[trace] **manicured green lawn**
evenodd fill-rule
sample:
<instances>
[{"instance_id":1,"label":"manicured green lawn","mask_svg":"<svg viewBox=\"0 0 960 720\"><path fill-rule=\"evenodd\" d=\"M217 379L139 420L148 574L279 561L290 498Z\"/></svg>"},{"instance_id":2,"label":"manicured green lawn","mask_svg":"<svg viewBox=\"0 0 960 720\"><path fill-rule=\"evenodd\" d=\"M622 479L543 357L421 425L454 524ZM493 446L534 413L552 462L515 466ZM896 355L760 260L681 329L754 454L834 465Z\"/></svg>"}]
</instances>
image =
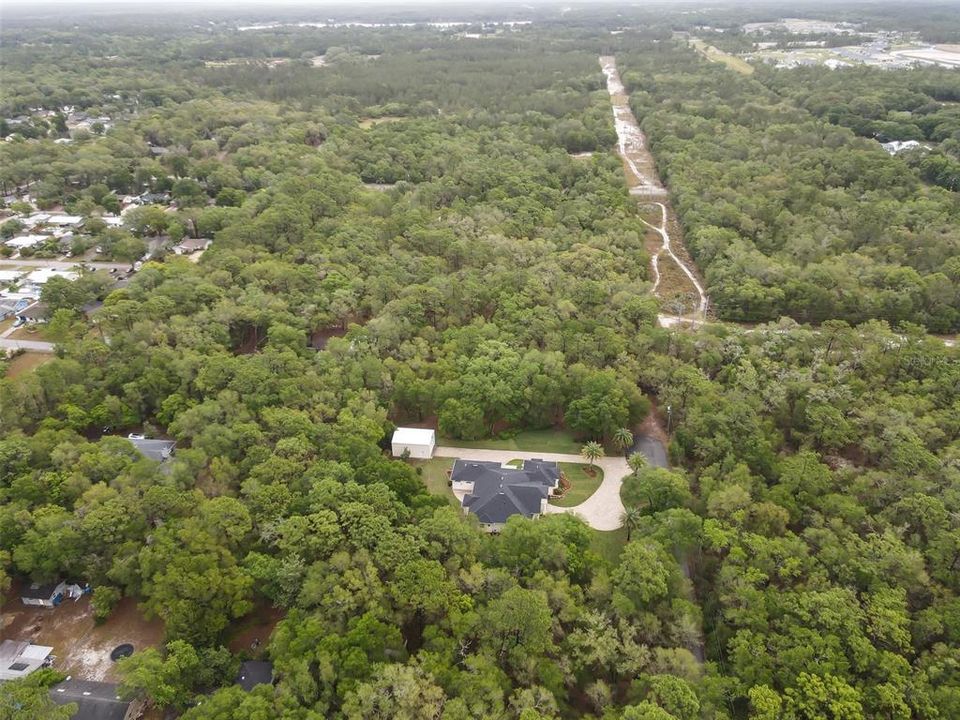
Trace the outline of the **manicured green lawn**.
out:
<instances>
[{"instance_id":1,"label":"manicured green lawn","mask_svg":"<svg viewBox=\"0 0 960 720\"><path fill-rule=\"evenodd\" d=\"M588 475L586 471L589 466L580 464L566 463L560 463L560 467L571 485L566 495L560 499L550 499L551 504L562 507L571 507L579 504L591 496L603 481L603 471L598 467L593 468L594 476Z\"/></svg>"},{"instance_id":2,"label":"manicured green lawn","mask_svg":"<svg viewBox=\"0 0 960 720\"><path fill-rule=\"evenodd\" d=\"M504 440L497 438L469 441L443 437L439 438L438 444L450 447L481 448L503 450L517 450L531 452L545 452L578 454L583 444L574 440L572 434L566 430L547 429L522 431L514 437Z\"/></svg>"},{"instance_id":3,"label":"manicured green lawn","mask_svg":"<svg viewBox=\"0 0 960 720\"><path fill-rule=\"evenodd\" d=\"M614 565L619 562L619 558L625 546L626 542L627 533L625 528L621 528L613 531L603 531L591 530L591 549L599 556Z\"/></svg>"},{"instance_id":4,"label":"manicured green lawn","mask_svg":"<svg viewBox=\"0 0 960 720\"><path fill-rule=\"evenodd\" d=\"M454 460L449 458L435 458L427 460L412 459L408 461L410 465L416 468L422 468L422 479L430 493L446 497L452 506L460 508L460 504L457 500L448 484L447 472L452 468Z\"/></svg>"}]
</instances>

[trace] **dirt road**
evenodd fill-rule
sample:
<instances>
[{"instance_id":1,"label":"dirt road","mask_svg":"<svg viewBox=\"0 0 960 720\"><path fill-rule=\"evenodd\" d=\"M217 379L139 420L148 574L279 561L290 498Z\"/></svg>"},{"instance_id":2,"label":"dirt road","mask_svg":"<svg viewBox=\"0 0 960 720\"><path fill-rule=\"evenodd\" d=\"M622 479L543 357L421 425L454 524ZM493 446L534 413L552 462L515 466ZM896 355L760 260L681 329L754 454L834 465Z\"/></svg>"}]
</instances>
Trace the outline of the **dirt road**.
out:
<instances>
[{"instance_id":1,"label":"dirt road","mask_svg":"<svg viewBox=\"0 0 960 720\"><path fill-rule=\"evenodd\" d=\"M674 261L688 279L695 289L698 298L697 313L701 319L705 317L708 301L706 292L693 270L673 250L667 225L668 221L668 209L662 202L651 203L661 209L661 222L659 226L654 225L642 219L642 222L660 235L662 242L661 248L651 258L655 281L653 289L654 294L657 294L661 279L659 264L660 255L664 252Z\"/></svg>"},{"instance_id":2,"label":"dirt road","mask_svg":"<svg viewBox=\"0 0 960 720\"><path fill-rule=\"evenodd\" d=\"M643 220L644 224L657 232L661 240L660 248L652 255L651 264L654 281L653 294L662 300L683 293L682 289L689 285L690 294L696 296L697 308L691 315L692 320L704 319L708 305L707 295L693 268L674 251L669 230L670 211L666 203L668 192L659 179L653 157L647 146L646 139L629 106L629 97L619 75L615 58L611 56L601 56L598 61L607 80L607 87L611 100L618 142L618 152L624 162L626 181L631 194L641 202L650 202L661 209L661 222L658 226ZM666 294L663 290L663 276L660 263L661 255L665 252L681 272L680 287L669 288Z\"/></svg>"}]
</instances>

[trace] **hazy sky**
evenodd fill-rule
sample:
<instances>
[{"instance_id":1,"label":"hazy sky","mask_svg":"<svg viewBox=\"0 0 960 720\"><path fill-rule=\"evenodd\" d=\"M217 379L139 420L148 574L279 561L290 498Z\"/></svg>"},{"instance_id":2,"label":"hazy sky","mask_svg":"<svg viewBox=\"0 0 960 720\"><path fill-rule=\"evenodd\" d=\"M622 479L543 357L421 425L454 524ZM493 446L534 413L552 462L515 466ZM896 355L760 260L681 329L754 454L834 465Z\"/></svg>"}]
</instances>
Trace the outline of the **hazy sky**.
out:
<instances>
[{"instance_id":1,"label":"hazy sky","mask_svg":"<svg viewBox=\"0 0 960 720\"><path fill-rule=\"evenodd\" d=\"M483 7L500 6L521 7L525 5L534 6L562 6L566 4L581 6L591 3L582 1L565 3L560 0L412 0L337 0L175 0L158 4L157 0L0 0L0 12L7 7L65 6L94 8L106 6L151 6L157 9L188 6L193 8L214 7L254 8L264 10L274 7L281 9L285 7L315 8L319 10L334 8L340 9L359 6L373 7L380 6L417 8L427 6ZM695 0L666 0L670 2L692 2ZM611 4L614 0L610 0L599 4Z\"/></svg>"}]
</instances>

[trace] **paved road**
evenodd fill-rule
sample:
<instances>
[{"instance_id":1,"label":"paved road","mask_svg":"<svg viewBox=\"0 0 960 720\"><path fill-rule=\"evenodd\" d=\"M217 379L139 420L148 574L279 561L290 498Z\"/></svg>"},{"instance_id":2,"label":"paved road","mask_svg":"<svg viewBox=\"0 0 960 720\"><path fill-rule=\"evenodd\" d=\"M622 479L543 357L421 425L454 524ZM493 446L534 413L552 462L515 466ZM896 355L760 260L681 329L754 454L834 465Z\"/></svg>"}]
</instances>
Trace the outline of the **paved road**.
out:
<instances>
[{"instance_id":1,"label":"paved road","mask_svg":"<svg viewBox=\"0 0 960 720\"><path fill-rule=\"evenodd\" d=\"M652 467L659 467L664 468L668 467L667 451L663 443L657 438L652 436L641 434L636 434L633 446L630 449L628 454L641 453L646 457L648 464Z\"/></svg>"},{"instance_id":2,"label":"paved road","mask_svg":"<svg viewBox=\"0 0 960 720\"><path fill-rule=\"evenodd\" d=\"M604 478L597 490L585 501L577 506L569 507L547 506L548 513L570 513L579 516L589 525L595 529L605 531L615 530L621 527L624 507L620 498L620 489L623 479L631 473L624 457L613 456L600 459L594 463L604 471ZM513 459L539 459L570 463L585 464L582 455L534 452L525 452L514 450L498 450L449 447L438 447L433 454L437 457L462 458L503 463Z\"/></svg>"},{"instance_id":3,"label":"paved road","mask_svg":"<svg viewBox=\"0 0 960 720\"><path fill-rule=\"evenodd\" d=\"M17 340L8 339L0 339L0 349L22 349L34 352L45 353L54 353L54 343L39 341Z\"/></svg>"},{"instance_id":4,"label":"paved road","mask_svg":"<svg viewBox=\"0 0 960 720\"><path fill-rule=\"evenodd\" d=\"M132 263L101 262L77 260L57 260L26 258L20 258L15 260L5 259L0 259L0 267L14 267L49 268L59 270L71 270L82 264L97 269L106 269L131 270Z\"/></svg>"}]
</instances>

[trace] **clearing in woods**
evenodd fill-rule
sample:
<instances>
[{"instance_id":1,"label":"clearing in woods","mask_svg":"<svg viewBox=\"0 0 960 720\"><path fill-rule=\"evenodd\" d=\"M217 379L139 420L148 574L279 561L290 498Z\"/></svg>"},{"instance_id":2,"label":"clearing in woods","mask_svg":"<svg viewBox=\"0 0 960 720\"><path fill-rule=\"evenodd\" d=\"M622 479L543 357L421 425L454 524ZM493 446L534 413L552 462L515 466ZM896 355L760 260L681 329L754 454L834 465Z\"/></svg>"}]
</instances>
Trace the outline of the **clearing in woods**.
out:
<instances>
[{"instance_id":1,"label":"clearing in woods","mask_svg":"<svg viewBox=\"0 0 960 720\"><path fill-rule=\"evenodd\" d=\"M110 658L110 652L121 643L132 643L136 651L159 646L164 639L164 625L161 619L147 620L137 607L136 600L131 598L122 599L104 624L96 625L88 594L77 600L66 600L55 608L43 608L23 605L16 588L3 608L1 623L3 637L52 647L56 659L52 667L80 679L111 682L119 681L115 664Z\"/></svg>"},{"instance_id":2,"label":"clearing in woods","mask_svg":"<svg viewBox=\"0 0 960 720\"><path fill-rule=\"evenodd\" d=\"M618 151L623 159L627 184L631 193L640 203L654 206L649 216L641 219L653 233L650 237L658 241L647 248L651 253L651 265L654 295L662 301L663 309L676 316L700 321L705 317L708 301L705 290L694 265L682 244L679 226L668 204L668 194L657 173L654 159L647 146L646 139L629 106L629 97L619 75L615 58L609 55L599 58L602 70L607 79L608 92L611 98L618 142Z\"/></svg>"},{"instance_id":3,"label":"clearing in woods","mask_svg":"<svg viewBox=\"0 0 960 720\"><path fill-rule=\"evenodd\" d=\"M52 355L44 353L26 352L15 357L8 363L5 377L13 378L31 371L43 364L52 359Z\"/></svg>"},{"instance_id":4,"label":"clearing in woods","mask_svg":"<svg viewBox=\"0 0 960 720\"><path fill-rule=\"evenodd\" d=\"M748 76L754 74L754 67L740 58L720 50L715 47L710 45L699 39L691 38L690 42L693 47L708 60L712 62L718 62L739 73Z\"/></svg>"}]
</instances>

